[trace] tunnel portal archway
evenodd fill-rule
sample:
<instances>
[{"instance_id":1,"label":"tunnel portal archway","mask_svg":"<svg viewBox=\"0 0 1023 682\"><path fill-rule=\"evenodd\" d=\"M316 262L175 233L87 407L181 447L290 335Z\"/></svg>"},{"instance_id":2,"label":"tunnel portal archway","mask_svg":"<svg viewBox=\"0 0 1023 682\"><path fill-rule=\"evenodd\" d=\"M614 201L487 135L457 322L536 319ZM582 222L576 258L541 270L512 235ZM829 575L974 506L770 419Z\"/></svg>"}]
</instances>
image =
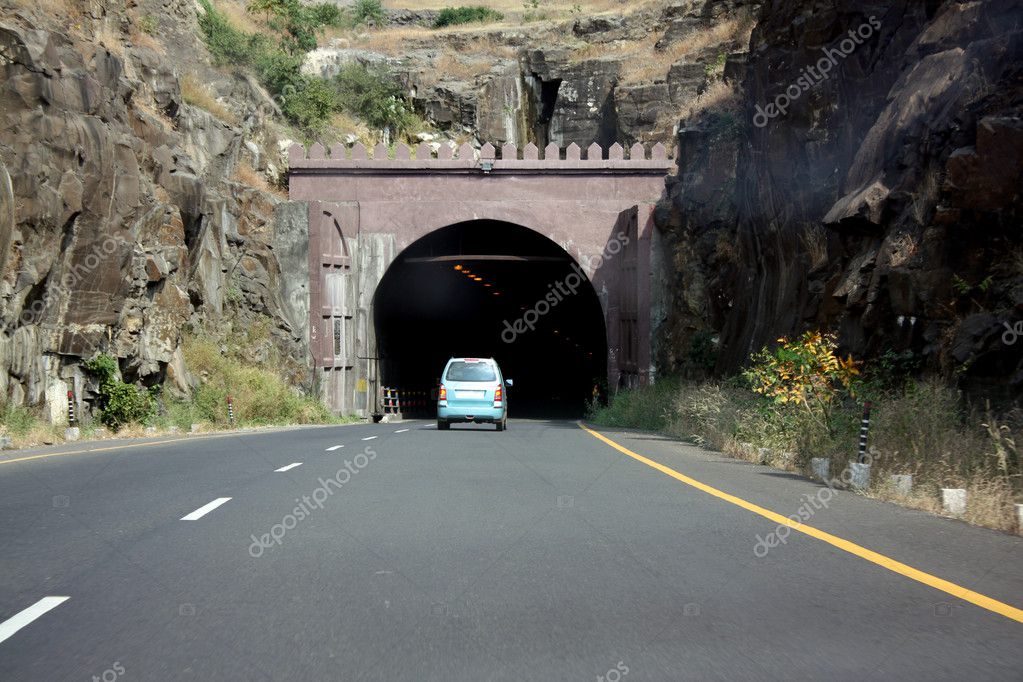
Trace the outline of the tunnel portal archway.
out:
<instances>
[{"instance_id":1,"label":"tunnel portal archway","mask_svg":"<svg viewBox=\"0 0 1023 682\"><path fill-rule=\"evenodd\" d=\"M665 175L673 165L662 145L631 147L590 145L583 158L578 145L516 148L506 144L498 154L492 145L433 148L425 142L412 149L400 143L394 147L294 146L289 151L289 193L292 201L276 209L285 217L276 250L289 264L281 289L294 314L293 329L301 335L306 315L313 383L334 412L364 416L381 413L387 388L405 389L403 413L415 403L432 411L430 395L444 361L452 355L493 355L516 384L509 396L513 414L575 415L597 380L610 392L652 380L651 325L657 306L658 244L652 221L656 202L663 197ZM580 290L546 309L550 287L566 280L579 267ZM535 317L534 329L524 329L525 317ZM498 296L482 291L498 286Z\"/></svg>"},{"instance_id":2,"label":"tunnel portal archway","mask_svg":"<svg viewBox=\"0 0 1023 682\"><path fill-rule=\"evenodd\" d=\"M432 392L448 357L494 357L515 386L509 390L509 403L515 416L580 417L595 386L605 382L607 345L603 310L595 289L574 259L553 241L521 225L493 220L471 220L439 229L409 245L389 267L376 290L373 307L381 383L414 398L403 409L404 415L432 417Z\"/></svg>"}]
</instances>

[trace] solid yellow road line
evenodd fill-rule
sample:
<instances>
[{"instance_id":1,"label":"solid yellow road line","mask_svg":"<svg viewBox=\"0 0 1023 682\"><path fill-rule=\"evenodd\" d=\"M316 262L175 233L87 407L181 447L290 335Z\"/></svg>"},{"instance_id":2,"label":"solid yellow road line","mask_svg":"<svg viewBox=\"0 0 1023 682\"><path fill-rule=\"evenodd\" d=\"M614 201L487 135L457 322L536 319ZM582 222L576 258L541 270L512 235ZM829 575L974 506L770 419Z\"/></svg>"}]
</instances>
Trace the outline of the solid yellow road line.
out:
<instances>
[{"instance_id":1,"label":"solid yellow road line","mask_svg":"<svg viewBox=\"0 0 1023 682\"><path fill-rule=\"evenodd\" d=\"M799 522L703 483L666 466L632 451L579 422L579 427L591 435L624 454L688 485L715 497L826 543L877 565L987 610L1023 624L1023 610L912 567L839 537Z\"/></svg>"}]
</instances>

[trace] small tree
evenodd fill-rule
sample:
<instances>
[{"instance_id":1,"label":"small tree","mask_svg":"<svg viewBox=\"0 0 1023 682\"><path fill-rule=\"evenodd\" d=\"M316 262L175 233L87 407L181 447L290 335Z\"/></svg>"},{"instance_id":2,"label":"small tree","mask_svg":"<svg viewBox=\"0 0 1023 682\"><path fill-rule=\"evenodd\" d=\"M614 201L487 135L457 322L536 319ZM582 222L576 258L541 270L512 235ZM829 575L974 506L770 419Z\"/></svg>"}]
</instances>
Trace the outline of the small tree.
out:
<instances>
[{"instance_id":1,"label":"small tree","mask_svg":"<svg viewBox=\"0 0 1023 682\"><path fill-rule=\"evenodd\" d=\"M771 399L775 403L781 405L791 404L801 407L811 419L831 432L831 414L834 403L844 395L855 396L858 387L859 363L850 356L843 360L836 354L837 342L834 335L817 332L806 332L798 340L778 339L779 346L772 351L765 348L752 356L753 365L743 373L752 390Z\"/></svg>"}]
</instances>

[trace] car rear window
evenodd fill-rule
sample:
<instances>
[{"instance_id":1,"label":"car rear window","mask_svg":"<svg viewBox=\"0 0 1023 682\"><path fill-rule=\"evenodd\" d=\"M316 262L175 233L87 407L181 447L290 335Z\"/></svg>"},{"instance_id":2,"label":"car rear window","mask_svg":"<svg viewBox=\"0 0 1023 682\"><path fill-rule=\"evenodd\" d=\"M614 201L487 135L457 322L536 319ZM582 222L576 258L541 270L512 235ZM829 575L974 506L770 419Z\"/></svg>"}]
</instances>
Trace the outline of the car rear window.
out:
<instances>
[{"instance_id":1,"label":"car rear window","mask_svg":"<svg viewBox=\"0 0 1023 682\"><path fill-rule=\"evenodd\" d=\"M496 374L492 365L485 362L478 362L472 363L460 361L450 363L446 376L447 380L454 381L482 382L487 381L496 381Z\"/></svg>"}]
</instances>

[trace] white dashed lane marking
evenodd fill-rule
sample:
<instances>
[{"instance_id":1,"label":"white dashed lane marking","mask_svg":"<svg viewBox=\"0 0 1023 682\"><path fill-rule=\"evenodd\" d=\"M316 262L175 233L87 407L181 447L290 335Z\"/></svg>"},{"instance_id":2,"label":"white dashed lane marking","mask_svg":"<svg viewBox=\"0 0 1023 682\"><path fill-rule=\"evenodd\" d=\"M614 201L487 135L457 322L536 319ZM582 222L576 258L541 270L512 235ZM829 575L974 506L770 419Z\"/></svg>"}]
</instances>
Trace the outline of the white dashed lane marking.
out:
<instances>
[{"instance_id":1,"label":"white dashed lane marking","mask_svg":"<svg viewBox=\"0 0 1023 682\"><path fill-rule=\"evenodd\" d=\"M220 506L233 498L227 497L223 498L218 498L203 506L180 519L184 521L193 521L198 519Z\"/></svg>"},{"instance_id":2,"label":"white dashed lane marking","mask_svg":"<svg viewBox=\"0 0 1023 682\"><path fill-rule=\"evenodd\" d=\"M0 642L4 641L26 626L46 613L70 598L66 596L47 596L8 619L0 623Z\"/></svg>"},{"instance_id":3,"label":"white dashed lane marking","mask_svg":"<svg viewBox=\"0 0 1023 682\"><path fill-rule=\"evenodd\" d=\"M288 471L301 465L301 462L297 462L284 466L275 470L275 472L280 473Z\"/></svg>"}]
</instances>

